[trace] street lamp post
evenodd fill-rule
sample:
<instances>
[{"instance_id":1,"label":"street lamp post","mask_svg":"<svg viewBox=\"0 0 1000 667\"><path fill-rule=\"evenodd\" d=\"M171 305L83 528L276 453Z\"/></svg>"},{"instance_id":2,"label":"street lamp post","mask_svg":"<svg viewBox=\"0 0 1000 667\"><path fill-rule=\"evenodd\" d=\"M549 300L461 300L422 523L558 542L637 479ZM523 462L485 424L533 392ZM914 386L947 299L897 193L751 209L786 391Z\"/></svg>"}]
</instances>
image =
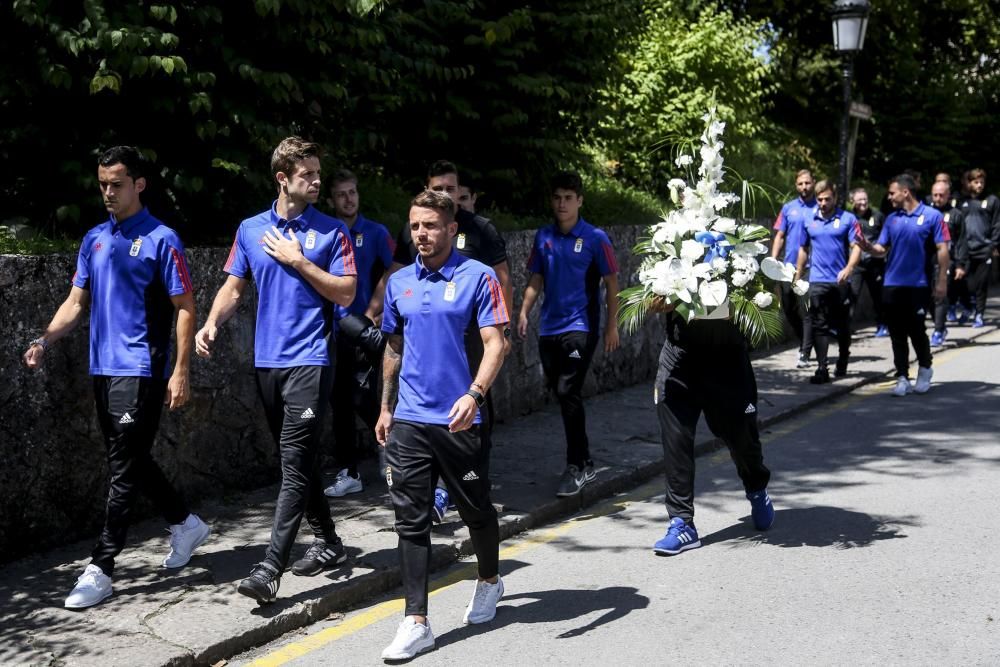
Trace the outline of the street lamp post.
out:
<instances>
[{"instance_id":1,"label":"street lamp post","mask_svg":"<svg viewBox=\"0 0 1000 667\"><path fill-rule=\"evenodd\" d=\"M845 201L848 184L848 139L850 120L851 96L851 86L853 75L854 58L863 47L870 9L869 0L835 0L831 11L834 42L835 49L842 58L843 72L843 110L840 129L839 182L838 202L842 207Z\"/></svg>"}]
</instances>

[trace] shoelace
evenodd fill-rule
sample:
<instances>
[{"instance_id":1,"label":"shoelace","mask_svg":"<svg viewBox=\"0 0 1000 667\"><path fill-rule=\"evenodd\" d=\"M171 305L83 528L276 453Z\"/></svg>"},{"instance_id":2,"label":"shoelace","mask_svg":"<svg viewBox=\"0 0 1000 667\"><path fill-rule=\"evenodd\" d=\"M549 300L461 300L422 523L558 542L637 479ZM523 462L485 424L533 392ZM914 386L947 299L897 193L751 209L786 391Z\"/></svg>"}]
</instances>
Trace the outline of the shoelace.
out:
<instances>
[{"instance_id":1,"label":"shoelace","mask_svg":"<svg viewBox=\"0 0 1000 667\"><path fill-rule=\"evenodd\" d=\"M264 584L268 583L275 578L270 569L262 564L257 564L251 568L250 574L250 578L258 581Z\"/></svg>"},{"instance_id":2,"label":"shoelace","mask_svg":"<svg viewBox=\"0 0 1000 667\"><path fill-rule=\"evenodd\" d=\"M305 554L305 558L316 558L326 550L330 547L324 542L314 542L307 550Z\"/></svg>"},{"instance_id":3,"label":"shoelace","mask_svg":"<svg viewBox=\"0 0 1000 667\"><path fill-rule=\"evenodd\" d=\"M98 572L86 571L77 579L77 585L81 584L86 583L96 588L98 584L97 580Z\"/></svg>"}]
</instances>

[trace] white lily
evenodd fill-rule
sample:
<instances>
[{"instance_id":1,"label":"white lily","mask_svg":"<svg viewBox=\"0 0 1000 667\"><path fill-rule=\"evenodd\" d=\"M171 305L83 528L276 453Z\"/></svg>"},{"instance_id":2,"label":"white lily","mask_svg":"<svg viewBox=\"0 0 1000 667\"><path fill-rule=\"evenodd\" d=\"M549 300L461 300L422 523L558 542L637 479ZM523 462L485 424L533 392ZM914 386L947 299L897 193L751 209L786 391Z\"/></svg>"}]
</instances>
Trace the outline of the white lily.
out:
<instances>
[{"instance_id":1,"label":"white lily","mask_svg":"<svg viewBox=\"0 0 1000 667\"><path fill-rule=\"evenodd\" d=\"M705 246L699 242L692 239L685 239L681 242L680 257L689 260L696 260L701 258L705 252Z\"/></svg>"},{"instance_id":2,"label":"white lily","mask_svg":"<svg viewBox=\"0 0 1000 667\"><path fill-rule=\"evenodd\" d=\"M791 282L794 278L796 269L791 263L785 264L771 257L766 257L760 263L761 269L765 275L772 280L783 282Z\"/></svg>"},{"instance_id":3,"label":"white lily","mask_svg":"<svg viewBox=\"0 0 1000 667\"><path fill-rule=\"evenodd\" d=\"M726 234L731 234L735 233L737 226L736 222L733 218L720 217L712 224L712 230Z\"/></svg>"},{"instance_id":4,"label":"white lily","mask_svg":"<svg viewBox=\"0 0 1000 667\"><path fill-rule=\"evenodd\" d=\"M765 292L758 292L754 295L753 300L754 304L761 308L767 308L771 306L774 297L771 293Z\"/></svg>"}]
</instances>

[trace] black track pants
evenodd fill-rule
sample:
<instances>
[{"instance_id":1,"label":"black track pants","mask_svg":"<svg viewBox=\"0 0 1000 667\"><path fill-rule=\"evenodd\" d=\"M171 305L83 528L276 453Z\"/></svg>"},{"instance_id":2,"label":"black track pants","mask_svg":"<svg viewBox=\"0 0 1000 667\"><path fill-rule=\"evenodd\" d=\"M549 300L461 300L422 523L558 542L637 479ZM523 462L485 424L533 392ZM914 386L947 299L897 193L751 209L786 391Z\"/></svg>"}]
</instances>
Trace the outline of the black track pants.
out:
<instances>
[{"instance_id":1,"label":"black track pants","mask_svg":"<svg viewBox=\"0 0 1000 667\"><path fill-rule=\"evenodd\" d=\"M884 309L882 301L882 282L884 278L885 260L880 258L870 258L862 261L855 269L850 278L850 287L852 300L851 309L851 321L854 316L853 310L858 302L863 288L867 286L875 314L876 325L881 326L885 324Z\"/></svg>"},{"instance_id":2,"label":"black track pants","mask_svg":"<svg viewBox=\"0 0 1000 667\"><path fill-rule=\"evenodd\" d=\"M345 338L338 338L336 344L337 348L333 387L330 397L332 413L334 447L332 451L339 466L348 469L349 474L356 477L358 464L362 453L359 446L356 416L360 417L365 425L373 431L379 415L380 407L377 375L381 370L373 368L361 350Z\"/></svg>"},{"instance_id":3,"label":"black track pants","mask_svg":"<svg viewBox=\"0 0 1000 667\"><path fill-rule=\"evenodd\" d=\"M330 392L334 369L327 366L301 366L281 369L258 368L256 376L258 388L272 434L279 448L282 476L270 541L265 560L280 573L284 571L304 514L315 537L329 542L337 539L328 503L323 493L322 479L319 467L319 452L324 413Z\"/></svg>"},{"instance_id":4,"label":"black track pants","mask_svg":"<svg viewBox=\"0 0 1000 667\"><path fill-rule=\"evenodd\" d=\"M909 348L908 341L912 343L919 365L926 368L930 368L933 361L925 325L930 291L925 287L886 286L883 294L893 354L893 359L897 377L908 377L909 359Z\"/></svg>"},{"instance_id":5,"label":"black track pants","mask_svg":"<svg viewBox=\"0 0 1000 667\"><path fill-rule=\"evenodd\" d=\"M746 492L754 492L767 487L771 473L764 464L757 423L757 389L753 371L745 344L735 327L727 321L696 321L686 326L684 335L665 342L661 352L654 394L666 464L666 506L669 516L692 522L694 518L695 432L700 413L704 412L709 429L726 443Z\"/></svg>"},{"instance_id":6,"label":"black track pants","mask_svg":"<svg viewBox=\"0 0 1000 667\"><path fill-rule=\"evenodd\" d=\"M847 284L841 285L834 283L812 283L809 290L810 302L810 315L818 368L826 368L828 361L828 352L831 339L837 340L840 359L845 363L850 354L851 334L849 322L850 298L850 289Z\"/></svg>"},{"instance_id":7,"label":"black track pants","mask_svg":"<svg viewBox=\"0 0 1000 667\"><path fill-rule=\"evenodd\" d=\"M988 257L986 258L970 258L968 268L967 282L969 291L975 298L975 311L977 315L984 316L988 294L988 289L991 272L992 258Z\"/></svg>"},{"instance_id":8,"label":"black track pants","mask_svg":"<svg viewBox=\"0 0 1000 667\"><path fill-rule=\"evenodd\" d=\"M812 353L814 343L811 318L803 298L795 294L790 283L782 282L779 285L782 311L800 342L800 353L808 356Z\"/></svg>"},{"instance_id":9,"label":"black track pants","mask_svg":"<svg viewBox=\"0 0 1000 667\"><path fill-rule=\"evenodd\" d=\"M598 335L586 332L573 331L551 336L540 336L539 341L539 353L549 388L556 394L560 406L567 446L566 464L581 467L590 460L589 442L586 430L586 420L582 395L583 384L598 341Z\"/></svg>"},{"instance_id":10,"label":"black track pants","mask_svg":"<svg viewBox=\"0 0 1000 667\"><path fill-rule=\"evenodd\" d=\"M482 446L476 426L460 433L449 433L447 426L398 421L393 425L386 447L386 478L396 518L395 522L406 604L405 615L427 615L427 599L431 520L434 480L436 473L444 480L461 517L468 527L478 562L479 576L485 579L491 578L499 573L499 534L497 514L490 500L490 482L487 475L489 453Z\"/></svg>"},{"instance_id":11,"label":"black track pants","mask_svg":"<svg viewBox=\"0 0 1000 667\"><path fill-rule=\"evenodd\" d=\"M109 487L104 528L92 553L92 562L109 576L113 574L115 558L124 548L132 509L139 493L146 494L169 524L183 523L190 511L151 456L151 450L159 424L167 383L166 379L94 376L93 381L98 420L105 439L109 472Z\"/></svg>"}]
</instances>

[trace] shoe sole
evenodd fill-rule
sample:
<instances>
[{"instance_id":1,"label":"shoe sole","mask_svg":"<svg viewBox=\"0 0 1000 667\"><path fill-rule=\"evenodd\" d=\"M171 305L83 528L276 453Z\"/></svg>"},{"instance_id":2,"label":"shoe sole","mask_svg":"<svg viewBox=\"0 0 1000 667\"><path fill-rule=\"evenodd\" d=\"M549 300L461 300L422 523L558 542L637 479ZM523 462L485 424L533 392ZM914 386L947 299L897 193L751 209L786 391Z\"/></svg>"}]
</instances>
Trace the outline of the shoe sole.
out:
<instances>
[{"instance_id":1,"label":"shoe sole","mask_svg":"<svg viewBox=\"0 0 1000 667\"><path fill-rule=\"evenodd\" d=\"M331 492L333 487L329 487L323 491L326 497L338 498L353 494L363 492L364 489L363 486L361 488L355 489L341 493L337 493Z\"/></svg>"},{"instance_id":2,"label":"shoe sole","mask_svg":"<svg viewBox=\"0 0 1000 667\"><path fill-rule=\"evenodd\" d=\"M194 551L204 543L211 534L211 527L205 524L206 531L205 534L195 541L192 547L191 552L183 563L171 565L168 565L166 559L163 560L162 566L167 569L177 569L185 566L189 563Z\"/></svg>"},{"instance_id":3,"label":"shoe sole","mask_svg":"<svg viewBox=\"0 0 1000 667\"><path fill-rule=\"evenodd\" d=\"M253 589L249 587L244 587L242 583L237 588L237 592L247 597L254 599L261 605L265 605L273 603L277 599L276 597L268 598L265 596L261 596Z\"/></svg>"},{"instance_id":4,"label":"shoe sole","mask_svg":"<svg viewBox=\"0 0 1000 667\"><path fill-rule=\"evenodd\" d=\"M403 656L389 657L383 654L382 656L382 660L388 663L394 663L408 661L422 654L436 649L436 645L433 641L430 645L421 648L412 654Z\"/></svg>"},{"instance_id":5,"label":"shoe sole","mask_svg":"<svg viewBox=\"0 0 1000 667\"><path fill-rule=\"evenodd\" d=\"M113 594L113 588L104 595L99 599L91 603L87 604L73 605L66 603L64 603L64 608L74 610L84 609L89 608L95 606L99 604L108 598Z\"/></svg>"},{"instance_id":6,"label":"shoe sole","mask_svg":"<svg viewBox=\"0 0 1000 667\"><path fill-rule=\"evenodd\" d=\"M685 551L701 547L701 542L700 539L692 543L686 544L675 550L670 550L663 548L654 547L653 550L657 555L676 555Z\"/></svg>"},{"instance_id":7,"label":"shoe sole","mask_svg":"<svg viewBox=\"0 0 1000 667\"><path fill-rule=\"evenodd\" d=\"M297 576L314 576L322 572L327 569L331 569L336 566L344 563L347 559L346 551L338 557L330 560L323 564L318 568L305 571L306 570L298 571L293 565L291 569L292 573Z\"/></svg>"}]
</instances>

